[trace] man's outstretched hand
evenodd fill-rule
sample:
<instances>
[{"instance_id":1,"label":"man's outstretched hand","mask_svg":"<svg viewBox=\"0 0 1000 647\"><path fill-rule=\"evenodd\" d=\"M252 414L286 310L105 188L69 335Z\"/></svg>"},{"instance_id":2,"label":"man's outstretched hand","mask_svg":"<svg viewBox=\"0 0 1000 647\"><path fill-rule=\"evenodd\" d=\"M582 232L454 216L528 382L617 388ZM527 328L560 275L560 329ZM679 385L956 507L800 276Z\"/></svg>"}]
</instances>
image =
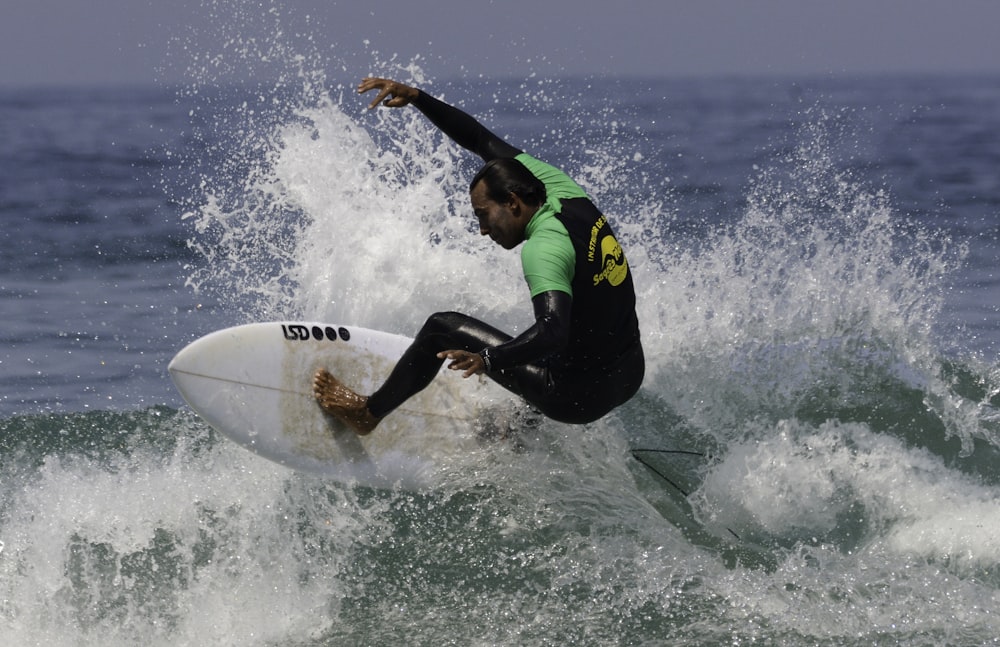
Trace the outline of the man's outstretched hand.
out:
<instances>
[{"instance_id":1,"label":"man's outstretched hand","mask_svg":"<svg viewBox=\"0 0 1000 647\"><path fill-rule=\"evenodd\" d=\"M362 94L374 89L378 89L379 93L369 106L369 109L374 109L380 104L389 107L404 107L419 97L419 90L410 86L391 80L373 77L364 77L358 87L358 93Z\"/></svg>"}]
</instances>

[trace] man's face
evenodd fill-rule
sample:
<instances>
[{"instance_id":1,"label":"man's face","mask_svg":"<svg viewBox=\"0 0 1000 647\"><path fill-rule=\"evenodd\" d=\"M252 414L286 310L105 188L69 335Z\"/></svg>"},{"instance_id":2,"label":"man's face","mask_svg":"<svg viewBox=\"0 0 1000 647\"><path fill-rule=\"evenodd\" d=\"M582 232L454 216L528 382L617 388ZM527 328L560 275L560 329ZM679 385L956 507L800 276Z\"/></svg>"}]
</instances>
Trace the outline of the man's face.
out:
<instances>
[{"instance_id":1,"label":"man's face","mask_svg":"<svg viewBox=\"0 0 1000 647\"><path fill-rule=\"evenodd\" d=\"M501 204L488 197L485 182L479 181L471 191L470 196L473 210L478 220L481 235L488 235L498 244L507 249L512 249L524 241L524 233L527 222L520 201L512 194L508 202Z\"/></svg>"}]
</instances>

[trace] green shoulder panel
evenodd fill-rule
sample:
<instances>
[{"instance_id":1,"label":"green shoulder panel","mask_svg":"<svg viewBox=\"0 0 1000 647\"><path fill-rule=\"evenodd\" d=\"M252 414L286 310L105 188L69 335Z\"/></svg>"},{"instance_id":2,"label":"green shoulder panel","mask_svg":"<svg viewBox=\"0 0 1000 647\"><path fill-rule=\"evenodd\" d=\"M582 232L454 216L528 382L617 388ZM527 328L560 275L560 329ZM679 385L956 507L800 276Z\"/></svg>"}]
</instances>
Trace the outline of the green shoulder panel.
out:
<instances>
[{"instance_id":1,"label":"green shoulder panel","mask_svg":"<svg viewBox=\"0 0 1000 647\"><path fill-rule=\"evenodd\" d=\"M515 158L519 161L546 186L549 201L565 198L588 198L586 192L571 178L562 171L523 152ZM555 206L558 213L558 202Z\"/></svg>"},{"instance_id":2,"label":"green shoulder panel","mask_svg":"<svg viewBox=\"0 0 1000 647\"><path fill-rule=\"evenodd\" d=\"M575 269L576 255L568 234L561 222L552 215L551 211L547 210L547 215L539 225L535 227L531 237L526 240L521 250L522 268L532 298L544 292L554 290L562 291L572 295L572 281ZM534 223L539 214L535 216Z\"/></svg>"}]
</instances>

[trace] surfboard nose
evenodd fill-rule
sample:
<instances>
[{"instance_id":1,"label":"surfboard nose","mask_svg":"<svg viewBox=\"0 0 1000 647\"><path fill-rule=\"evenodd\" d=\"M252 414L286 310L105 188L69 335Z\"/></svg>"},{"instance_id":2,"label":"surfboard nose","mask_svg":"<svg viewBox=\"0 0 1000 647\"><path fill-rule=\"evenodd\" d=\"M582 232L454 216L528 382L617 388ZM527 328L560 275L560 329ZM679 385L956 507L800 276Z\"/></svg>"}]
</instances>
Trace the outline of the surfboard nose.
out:
<instances>
[{"instance_id":1,"label":"surfboard nose","mask_svg":"<svg viewBox=\"0 0 1000 647\"><path fill-rule=\"evenodd\" d=\"M177 390L195 413L224 436L252 452L293 469L319 474L350 483L363 483L375 487L389 487L399 483L411 489L430 483L440 462L467 458L480 445L472 430L481 406L510 398L508 393L490 380L472 383L442 368L438 379L383 421L376 432L363 438L348 430L339 428L316 402L312 383L316 370L321 366L362 392L371 392L380 384L413 341L406 337L382 331L315 322L264 322L223 329L197 339L178 351L167 367Z\"/></svg>"}]
</instances>

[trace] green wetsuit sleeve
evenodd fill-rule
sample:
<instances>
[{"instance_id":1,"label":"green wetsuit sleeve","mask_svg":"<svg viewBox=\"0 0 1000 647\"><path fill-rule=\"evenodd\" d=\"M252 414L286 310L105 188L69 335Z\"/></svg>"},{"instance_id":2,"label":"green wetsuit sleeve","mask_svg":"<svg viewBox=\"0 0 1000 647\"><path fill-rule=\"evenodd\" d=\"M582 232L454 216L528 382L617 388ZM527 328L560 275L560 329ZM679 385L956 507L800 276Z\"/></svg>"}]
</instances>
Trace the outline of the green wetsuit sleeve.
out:
<instances>
[{"instance_id":1,"label":"green wetsuit sleeve","mask_svg":"<svg viewBox=\"0 0 1000 647\"><path fill-rule=\"evenodd\" d=\"M524 244L521 251L523 272L532 298L544 292L555 290L567 293L572 296L572 281L575 270L575 252L568 234L562 224L556 218L549 216Z\"/></svg>"}]
</instances>

